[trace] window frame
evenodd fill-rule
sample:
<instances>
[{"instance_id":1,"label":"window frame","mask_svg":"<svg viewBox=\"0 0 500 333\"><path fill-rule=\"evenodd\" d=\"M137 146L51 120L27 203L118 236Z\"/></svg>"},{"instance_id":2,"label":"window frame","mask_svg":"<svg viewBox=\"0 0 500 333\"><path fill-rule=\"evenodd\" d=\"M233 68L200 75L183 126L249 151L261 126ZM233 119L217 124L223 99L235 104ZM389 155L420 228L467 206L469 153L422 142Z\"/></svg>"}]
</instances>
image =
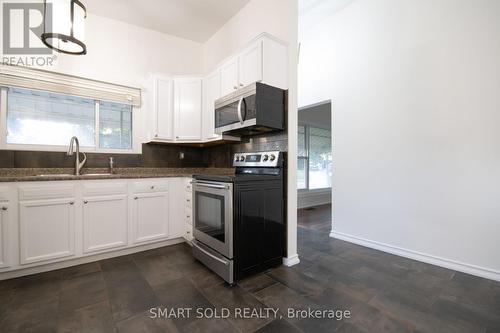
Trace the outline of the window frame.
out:
<instances>
[{"instance_id":1,"label":"window frame","mask_svg":"<svg viewBox=\"0 0 500 333\"><path fill-rule=\"evenodd\" d=\"M129 154L142 154L142 147L140 134L137 129L140 128L139 108L132 105L132 144L130 149L120 149L100 148L100 121L99 117L100 109L100 100L94 99L94 116L95 120L94 125L94 137L95 147L82 146L80 148L80 152L91 153ZM27 144L17 144L7 143L7 125L8 91L9 87L5 86L0 86L0 149L5 150L19 150L36 151L59 152L66 152L69 147L66 145ZM37 89L25 88L31 90L35 90ZM69 144L70 138L68 138L68 146Z\"/></svg>"},{"instance_id":2,"label":"window frame","mask_svg":"<svg viewBox=\"0 0 500 333\"><path fill-rule=\"evenodd\" d=\"M304 127L304 134L305 138L304 142L305 146L305 152L306 152L305 156L297 156L297 166L299 160L302 159L306 160L305 167L305 178L306 188L298 188L298 192L302 193L311 192L321 192L330 191L333 186L320 188L310 189L310 181L309 183L310 178L309 173L310 151L310 127L321 128L316 126L311 126L310 124L299 122L297 129L297 136L298 134L298 127ZM332 135L330 129L330 136Z\"/></svg>"}]
</instances>

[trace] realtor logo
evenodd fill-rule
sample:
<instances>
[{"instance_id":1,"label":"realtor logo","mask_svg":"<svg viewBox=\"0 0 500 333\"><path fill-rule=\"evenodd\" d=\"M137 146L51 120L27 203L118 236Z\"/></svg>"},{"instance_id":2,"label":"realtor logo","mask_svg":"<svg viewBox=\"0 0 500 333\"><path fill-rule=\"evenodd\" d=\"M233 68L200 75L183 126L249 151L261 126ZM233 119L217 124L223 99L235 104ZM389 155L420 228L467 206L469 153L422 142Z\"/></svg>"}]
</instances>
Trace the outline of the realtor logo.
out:
<instances>
[{"instance_id":1,"label":"realtor logo","mask_svg":"<svg viewBox=\"0 0 500 333\"><path fill-rule=\"evenodd\" d=\"M42 43L41 36L44 30L44 3L3 3L3 54L16 55L31 55L35 54L40 55L52 54L52 50L48 48ZM45 23L51 32L52 18L52 4L48 2L45 11Z\"/></svg>"}]
</instances>

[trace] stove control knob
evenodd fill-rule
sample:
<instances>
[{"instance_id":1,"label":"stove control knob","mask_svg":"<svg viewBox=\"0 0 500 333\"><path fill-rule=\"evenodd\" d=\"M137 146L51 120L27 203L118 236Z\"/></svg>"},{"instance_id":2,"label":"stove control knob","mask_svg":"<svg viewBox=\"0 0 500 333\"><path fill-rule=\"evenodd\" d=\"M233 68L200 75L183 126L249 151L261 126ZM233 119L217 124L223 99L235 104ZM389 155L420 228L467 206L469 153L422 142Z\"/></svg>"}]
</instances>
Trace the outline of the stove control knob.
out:
<instances>
[{"instance_id":1,"label":"stove control knob","mask_svg":"<svg viewBox=\"0 0 500 333\"><path fill-rule=\"evenodd\" d=\"M240 159L241 162L245 161L245 157L243 156L241 156Z\"/></svg>"},{"instance_id":2,"label":"stove control knob","mask_svg":"<svg viewBox=\"0 0 500 333\"><path fill-rule=\"evenodd\" d=\"M264 154L263 160L264 162L268 161L269 158L267 154L265 156Z\"/></svg>"},{"instance_id":3,"label":"stove control knob","mask_svg":"<svg viewBox=\"0 0 500 333\"><path fill-rule=\"evenodd\" d=\"M274 161L276 158L274 154L271 154L270 157L270 161Z\"/></svg>"}]
</instances>

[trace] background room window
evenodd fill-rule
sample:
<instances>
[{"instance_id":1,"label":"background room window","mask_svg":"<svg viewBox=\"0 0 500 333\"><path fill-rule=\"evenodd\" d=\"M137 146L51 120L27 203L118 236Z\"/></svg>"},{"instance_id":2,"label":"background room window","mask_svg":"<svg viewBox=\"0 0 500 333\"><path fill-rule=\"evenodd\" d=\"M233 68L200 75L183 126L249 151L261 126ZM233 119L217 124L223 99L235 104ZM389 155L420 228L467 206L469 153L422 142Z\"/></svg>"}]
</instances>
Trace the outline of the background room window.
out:
<instances>
[{"instance_id":1,"label":"background room window","mask_svg":"<svg viewBox=\"0 0 500 333\"><path fill-rule=\"evenodd\" d=\"M297 189L307 189L307 172L308 156L306 138L306 127L299 125L298 130L298 149L297 154L298 158L297 169Z\"/></svg>"},{"instance_id":2,"label":"background room window","mask_svg":"<svg viewBox=\"0 0 500 333\"><path fill-rule=\"evenodd\" d=\"M64 145L68 144L70 138L76 135L79 139L81 146L93 147L95 143L95 122L94 101L89 99L46 92L16 88L9 88L7 99L7 143L12 144Z\"/></svg>"},{"instance_id":3,"label":"background room window","mask_svg":"<svg viewBox=\"0 0 500 333\"><path fill-rule=\"evenodd\" d=\"M6 89L6 128L5 141L7 145L26 145L30 147L34 145L48 149L52 146L68 146L71 136L77 136L81 146L97 152L101 150L133 150L133 133L132 129L133 117L133 109L132 105L72 96L63 94L13 87Z\"/></svg>"},{"instance_id":4,"label":"background room window","mask_svg":"<svg viewBox=\"0 0 500 333\"><path fill-rule=\"evenodd\" d=\"M132 108L130 105L108 102L100 102L99 113L100 133L99 131L100 138L99 140L101 148L120 149L132 149Z\"/></svg>"},{"instance_id":5,"label":"background room window","mask_svg":"<svg viewBox=\"0 0 500 333\"><path fill-rule=\"evenodd\" d=\"M298 129L298 170L297 185L298 189L312 190L326 188L331 188L332 172L332 159L331 132L330 130L309 126L300 125Z\"/></svg>"}]
</instances>

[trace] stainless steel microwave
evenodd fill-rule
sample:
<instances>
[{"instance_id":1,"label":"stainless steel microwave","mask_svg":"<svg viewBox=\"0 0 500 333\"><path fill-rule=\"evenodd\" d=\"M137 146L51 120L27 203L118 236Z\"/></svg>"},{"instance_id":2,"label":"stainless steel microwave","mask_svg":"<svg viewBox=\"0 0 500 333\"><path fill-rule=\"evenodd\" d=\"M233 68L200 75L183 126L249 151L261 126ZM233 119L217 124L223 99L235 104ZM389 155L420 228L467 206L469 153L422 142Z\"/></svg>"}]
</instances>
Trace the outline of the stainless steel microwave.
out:
<instances>
[{"instance_id":1,"label":"stainless steel microwave","mask_svg":"<svg viewBox=\"0 0 500 333\"><path fill-rule=\"evenodd\" d=\"M219 134L242 135L248 135L277 130L281 130L285 129L285 119L286 91L278 88L257 82L239 89L230 94L215 101L215 132Z\"/></svg>"}]
</instances>

